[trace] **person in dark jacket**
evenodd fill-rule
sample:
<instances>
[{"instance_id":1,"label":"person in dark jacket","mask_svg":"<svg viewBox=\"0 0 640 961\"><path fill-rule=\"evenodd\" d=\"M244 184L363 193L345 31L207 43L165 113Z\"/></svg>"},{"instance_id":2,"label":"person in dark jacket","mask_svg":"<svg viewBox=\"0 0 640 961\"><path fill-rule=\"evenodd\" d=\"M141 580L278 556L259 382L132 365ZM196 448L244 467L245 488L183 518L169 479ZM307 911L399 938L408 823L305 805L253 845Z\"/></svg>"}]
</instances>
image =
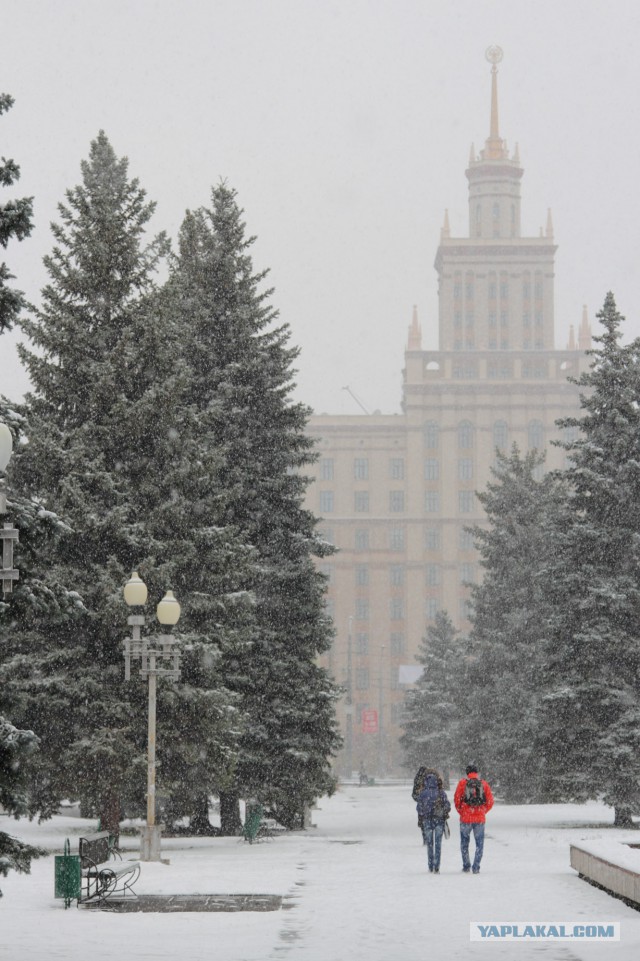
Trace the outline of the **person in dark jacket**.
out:
<instances>
[{"instance_id":1,"label":"person in dark jacket","mask_svg":"<svg viewBox=\"0 0 640 961\"><path fill-rule=\"evenodd\" d=\"M418 817L427 851L429 872L438 874L440 869L442 837L451 806L446 794L442 787L442 780L436 771L428 771L425 776L423 789L418 798L417 803Z\"/></svg>"},{"instance_id":2,"label":"person in dark jacket","mask_svg":"<svg viewBox=\"0 0 640 961\"><path fill-rule=\"evenodd\" d=\"M460 842L463 868L463 872L467 873L471 870L473 874L479 873L483 852L485 823L486 815L495 802L489 784L478 777L478 765L474 763L466 767L466 777L459 781L454 796L454 804L460 816ZM470 833L474 833L475 845L474 861L472 866L469 856Z\"/></svg>"}]
</instances>

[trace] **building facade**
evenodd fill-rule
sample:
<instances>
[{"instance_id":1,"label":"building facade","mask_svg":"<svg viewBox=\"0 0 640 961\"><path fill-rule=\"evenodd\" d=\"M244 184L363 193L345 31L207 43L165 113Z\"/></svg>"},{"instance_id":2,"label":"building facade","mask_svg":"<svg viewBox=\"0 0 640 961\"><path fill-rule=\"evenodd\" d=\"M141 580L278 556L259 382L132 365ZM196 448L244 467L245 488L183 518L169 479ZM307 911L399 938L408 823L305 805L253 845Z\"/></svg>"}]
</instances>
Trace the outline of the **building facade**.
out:
<instances>
[{"instance_id":1,"label":"building facade","mask_svg":"<svg viewBox=\"0 0 640 961\"><path fill-rule=\"evenodd\" d=\"M379 776L402 773L402 755L398 743L406 686L417 678L415 657L427 627L439 609L446 610L460 629L468 628L469 587L481 574L468 526L483 522L475 492L486 487L498 449L545 450L548 469L564 466L564 451L549 444L560 436L555 420L578 411L578 389L566 379L584 369L591 336L585 310L577 338L571 328L567 350L555 349L554 308L554 237L550 211L538 238L520 235L520 186L523 173L517 150L511 156L499 134L496 62L492 66L490 134L478 155L472 146L468 169L469 215L468 237L452 237L446 212L435 259L439 299L439 350L423 350L417 312L414 307L406 348L401 415L312 416L308 431L316 438L320 457L306 503L322 520L324 534L339 550L321 566L328 577L328 608L335 622L336 638L325 664L347 693L337 709L346 741L337 770L348 775L361 768Z\"/></svg>"}]
</instances>

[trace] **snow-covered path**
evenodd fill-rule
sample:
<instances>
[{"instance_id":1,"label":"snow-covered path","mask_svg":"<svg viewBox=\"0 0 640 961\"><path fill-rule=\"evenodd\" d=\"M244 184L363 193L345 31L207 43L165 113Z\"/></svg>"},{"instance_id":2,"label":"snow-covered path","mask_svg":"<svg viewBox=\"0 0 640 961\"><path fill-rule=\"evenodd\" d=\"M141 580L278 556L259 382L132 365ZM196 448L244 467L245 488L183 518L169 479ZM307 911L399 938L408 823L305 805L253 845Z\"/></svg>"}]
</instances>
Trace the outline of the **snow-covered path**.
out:
<instances>
[{"instance_id":1,"label":"snow-covered path","mask_svg":"<svg viewBox=\"0 0 640 961\"><path fill-rule=\"evenodd\" d=\"M640 955L640 913L582 882L569 867L569 840L601 837L639 840L637 833L612 831L610 811L596 804L495 808L489 816L482 872L479 876L462 875L455 815L450 840L444 841L440 876L429 875L407 785L362 788L346 786L333 798L321 800L314 829L250 846L231 839L164 842L171 865L144 864L138 892L275 893L286 895L290 909L270 913L125 915L63 909L52 897L53 859L35 862L31 878L12 875L1 884L6 894L0 903L0 956L15 961L102 961L115 955L126 961L211 961L407 961L475 959L593 961L611 957L617 961L635 961ZM620 921L622 936L620 943L469 943L469 921ZM83 822L60 818L41 826L29 825L24 833L60 850L62 837L83 832ZM1 818L3 830L12 825Z\"/></svg>"}]
</instances>

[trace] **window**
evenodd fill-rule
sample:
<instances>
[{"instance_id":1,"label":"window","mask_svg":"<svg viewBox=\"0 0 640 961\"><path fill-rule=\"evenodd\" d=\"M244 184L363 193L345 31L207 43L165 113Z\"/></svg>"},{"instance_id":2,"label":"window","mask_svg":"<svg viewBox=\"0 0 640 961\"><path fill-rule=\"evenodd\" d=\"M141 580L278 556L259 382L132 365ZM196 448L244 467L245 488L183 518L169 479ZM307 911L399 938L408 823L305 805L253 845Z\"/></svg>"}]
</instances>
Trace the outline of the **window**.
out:
<instances>
[{"instance_id":1,"label":"window","mask_svg":"<svg viewBox=\"0 0 640 961\"><path fill-rule=\"evenodd\" d=\"M320 565L320 569L321 573L325 576L328 584L333 583L334 577L334 568L332 564L324 563Z\"/></svg>"},{"instance_id":2,"label":"window","mask_svg":"<svg viewBox=\"0 0 640 961\"><path fill-rule=\"evenodd\" d=\"M391 479L398 480L404 480L404 458L391 458L389 464L389 472Z\"/></svg>"},{"instance_id":3,"label":"window","mask_svg":"<svg viewBox=\"0 0 640 961\"><path fill-rule=\"evenodd\" d=\"M500 321L501 327L508 327L508 313L505 311L501 311L500 316Z\"/></svg>"},{"instance_id":4,"label":"window","mask_svg":"<svg viewBox=\"0 0 640 961\"><path fill-rule=\"evenodd\" d=\"M475 583L475 566L471 563L464 563L460 565L460 584L464 586L468 583Z\"/></svg>"},{"instance_id":5,"label":"window","mask_svg":"<svg viewBox=\"0 0 640 961\"><path fill-rule=\"evenodd\" d=\"M504 299L508 298L509 290L508 282L502 281L500 285L500 298Z\"/></svg>"},{"instance_id":6,"label":"window","mask_svg":"<svg viewBox=\"0 0 640 961\"><path fill-rule=\"evenodd\" d=\"M395 702L390 705L390 718L392 723L398 725L402 725L404 721L404 703L399 703Z\"/></svg>"},{"instance_id":7,"label":"window","mask_svg":"<svg viewBox=\"0 0 640 961\"><path fill-rule=\"evenodd\" d=\"M467 328L473 327L474 321L474 315L473 311L469 310L466 314L465 319L465 324Z\"/></svg>"},{"instance_id":8,"label":"window","mask_svg":"<svg viewBox=\"0 0 640 961\"><path fill-rule=\"evenodd\" d=\"M435 620L436 617L439 610L439 602L435 597L427 599L425 611L427 619L431 621Z\"/></svg>"},{"instance_id":9,"label":"window","mask_svg":"<svg viewBox=\"0 0 640 961\"><path fill-rule=\"evenodd\" d=\"M369 464L367 458L354 458L354 478L357 480L367 480L369 476Z\"/></svg>"},{"instance_id":10,"label":"window","mask_svg":"<svg viewBox=\"0 0 640 961\"><path fill-rule=\"evenodd\" d=\"M529 449L538 449L540 452L544 446L544 428L542 422L538 420L534 420L529 423L528 428L528 445Z\"/></svg>"},{"instance_id":11,"label":"window","mask_svg":"<svg viewBox=\"0 0 640 961\"><path fill-rule=\"evenodd\" d=\"M398 666L392 663L389 667L389 690L397 690L399 686L399 673Z\"/></svg>"},{"instance_id":12,"label":"window","mask_svg":"<svg viewBox=\"0 0 640 961\"><path fill-rule=\"evenodd\" d=\"M405 637L403 633L399 632L393 632L390 636L390 653L393 655L402 655L405 651Z\"/></svg>"},{"instance_id":13,"label":"window","mask_svg":"<svg viewBox=\"0 0 640 961\"><path fill-rule=\"evenodd\" d=\"M441 572L440 565L433 563L428 563L426 566L426 584L430 587L439 586L441 582Z\"/></svg>"},{"instance_id":14,"label":"window","mask_svg":"<svg viewBox=\"0 0 640 961\"><path fill-rule=\"evenodd\" d=\"M355 648L356 654L365 655L369 653L369 635L365 632L357 632L355 638Z\"/></svg>"},{"instance_id":15,"label":"window","mask_svg":"<svg viewBox=\"0 0 640 961\"><path fill-rule=\"evenodd\" d=\"M354 508L356 512L369 512L369 491L356 491L354 494Z\"/></svg>"},{"instance_id":16,"label":"window","mask_svg":"<svg viewBox=\"0 0 640 961\"><path fill-rule=\"evenodd\" d=\"M390 568L390 582L392 586L403 586L405 579L405 570L403 566L394 564Z\"/></svg>"},{"instance_id":17,"label":"window","mask_svg":"<svg viewBox=\"0 0 640 961\"><path fill-rule=\"evenodd\" d=\"M369 671L365 668L357 668L355 672L355 686L356 690L369 690Z\"/></svg>"},{"instance_id":18,"label":"window","mask_svg":"<svg viewBox=\"0 0 640 961\"><path fill-rule=\"evenodd\" d=\"M473 491L468 491L459 491L458 497L459 499L459 509L460 513L472 513L474 506L474 501L475 495Z\"/></svg>"},{"instance_id":19,"label":"window","mask_svg":"<svg viewBox=\"0 0 640 961\"><path fill-rule=\"evenodd\" d=\"M405 542L404 531L404 527L393 527L390 532L390 549L396 551L404 550Z\"/></svg>"},{"instance_id":20,"label":"window","mask_svg":"<svg viewBox=\"0 0 640 961\"><path fill-rule=\"evenodd\" d=\"M324 528L319 529L319 536L326 542L335 546L334 532L332 528Z\"/></svg>"},{"instance_id":21,"label":"window","mask_svg":"<svg viewBox=\"0 0 640 961\"><path fill-rule=\"evenodd\" d=\"M541 311L536 311L535 314L535 323L536 327L541 327L543 324L543 315Z\"/></svg>"},{"instance_id":22,"label":"window","mask_svg":"<svg viewBox=\"0 0 640 961\"><path fill-rule=\"evenodd\" d=\"M439 445L439 429L437 424L433 421L425 423L424 431L425 447L428 449L437 449Z\"/></svg>"},{"instance_id":23,"label":"window","mask_svg":"<svg viewBox=\"0 0 640 961\"><path fill-rule=\"evenodd\" d=\"M471 550L474 548L473 536L472 532L464 528L459 531L459 549L464 551Z\"/></svg>"},{"instance_id":24,"label":"window","mask_svg":"<svg viewBox=\"0 0 640 961\"><path fill-rule=\"evenodd\" d=\"M438 550L440 547L440 532L438 528L428 527L425 532L425 548L428 550Z\"/></svg>"},{"instance_id":25,"label":"window","mask_svg":"<svg viewBox=\"0 0 640 961\"><path fill-rule=\"evenodd\" d=\"M460 618L463 620L469 620L471 613L471 604L468 598L462 598L460 601Z\"/></svg>"},{"instance_id":26,"label":"window","mask_svg":"<svg viewBox=\"0 0 640 961\"><path fill-rule=\"evenodd\" d=\"M462 291L462 287L460 282L455 282L454 285L453 290L453 294L455 299L459 299L461 296Z\"/></svg>"},{"instance_id":27,"label":"window","mask_svg":"<svg viewBox=\"0 0 640 961\"><path fill-rule=\"evenodd\" d=\"M523 326L528 329L531 325L531 320L530 313L526 310L523 314Z\"/></svg>"},{"instance_id":28,"label":"window","mask_svg":"<svg viewBox=\"0 0 640 961\"><path fill-rule=\"evenodd\" d=\"M321 491L320 494L319 507L320 513L331 513L334 509L334 491Z\"/></svg>"},{"instance_id":29,"label":"window","mask_svg":"<svg viewBox=\"0 0 640 961\"><path fill-rule=\"evenodd\" d=\"M359 586L367 586L369 583L369 569L367 565L359 564L355 567L356 585Z\"/></svg>"},{"instance_id":30,"label":"window","mask_svg":"<svg viewBox=\"0 0 640 961\"><path fill-rule=\"evenodd\" d=\"M404 619L404 601L400 598L391 598L390 605L390 620L400 620Z\"/></svg>"},{"instance_id":31,"label":"window","mask_svg":"<svg viewBox=\"0 0 640 961\"><path fill-rule=\"evenodd\" d=\"M495 281L491 281L488 286L488 295L489 299L495 300L497 293L497 286Z\"/></svg>"},{"instance_id":32,"label":"window","mask_svg":"<svg viewBox=\"0 0 640 961\"><path fill-rule=\"evenodd\" d=\"M320 480L334 480L334 458L322 458L320 461Z\"/></svg>"},{"instance_id":33,"label":"window","mask_svg":"<svg viewBox=\"0 0 640 961\"><path fill-rule=\"evenodd\" d=\"M356 529L355 534L355 549L359 551L368 550L369 548L369 529Z\"/></svg>"},{"instance_id":34,"label":"window","mask_svg":"<svg viewBox=\"0 0 640 961\"><path fill-rule=\"evenodd\" d=\"M493 328L495 328L497 323L497 316L495 311L490 311L488 317L489 326Z\"/></svg>"},{"instance_id":35,"label":"window","mask_svg":"<svg viewBox=\"0 0 640 961\"><path fill-rule=\"evenodd\" d=\"M362 598L357 598L355 606L355 615L357 620L369 620L369 603L368 599Z\"/></svg>"},{"instance_id":36,"label":"window","mask_svg":"<svg viewBox=\"0 0 640 961\"><path fill-rule=\"evenodd\" d=\"M468 421L462 421L458 427L458 448L467 449L473 447L473 425Z\"/></svg>"},{"instance_id":37,"label":"window","mask_svg":"<svg viewBox=\"0 0 640 961\"><path fill-rule=\"evenodd\" d=\"M473 477L473 460L470 458L460 458L458 461L458 480L471 480Z\"/></svg>"},{"instance_id":38,"label":"window","mask_svg":"<svg viewBox=\"0 0 640 961\"><path fill-rule=\"evenodd\" d=\"M493 430L493 447L501 450L501 451L506 449L508 442L508 424L504 421L498 421L494 423Z\"/></svg>"},{"instance_id":39,"label":"window","mask_svg":"<svg viewBox=\"0 0 640 961\"><path fill-rule=\"evenodd\" d=\"M404 512L405 507L404 500L404 491L400 490L394 490L389 492L389 508L390 512Z\"/></svg>"},{"instance_id":40,"label":"window","mask_svg":"<svg viewBox=\"0 0 640 961\"><path fill-rule=\"evenodd\" d=\"M438 513L440 509L440 499L439 492L435 491L426 491L425 496L425 509L427 513Z\"/></svg>"}]
</instances>

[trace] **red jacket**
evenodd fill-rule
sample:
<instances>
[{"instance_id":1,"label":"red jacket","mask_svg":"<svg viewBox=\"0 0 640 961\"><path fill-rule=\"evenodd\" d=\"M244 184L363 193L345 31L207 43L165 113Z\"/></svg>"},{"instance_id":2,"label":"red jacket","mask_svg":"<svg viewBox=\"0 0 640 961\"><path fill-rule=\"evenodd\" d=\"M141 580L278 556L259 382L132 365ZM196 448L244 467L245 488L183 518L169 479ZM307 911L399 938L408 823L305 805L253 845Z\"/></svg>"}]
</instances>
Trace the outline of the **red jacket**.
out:
<instances>
[{"instance_id":1,"label":"red jacket","mask_svg":"<svg viewBox=\"0 0 640 961\"><path fill-rule=\"evenodd\" d=\"M493 807L494 801L493 795L489 785L486 781L481 779L486 800L484 805L471 806L465 803L463 800L467 776L459 781L454 794L454 805L460 817L460 821L464 823L485 823L486 814ZM477 777L477 774L470 774L469 777Z\"/></svg>"}]
</instances>

